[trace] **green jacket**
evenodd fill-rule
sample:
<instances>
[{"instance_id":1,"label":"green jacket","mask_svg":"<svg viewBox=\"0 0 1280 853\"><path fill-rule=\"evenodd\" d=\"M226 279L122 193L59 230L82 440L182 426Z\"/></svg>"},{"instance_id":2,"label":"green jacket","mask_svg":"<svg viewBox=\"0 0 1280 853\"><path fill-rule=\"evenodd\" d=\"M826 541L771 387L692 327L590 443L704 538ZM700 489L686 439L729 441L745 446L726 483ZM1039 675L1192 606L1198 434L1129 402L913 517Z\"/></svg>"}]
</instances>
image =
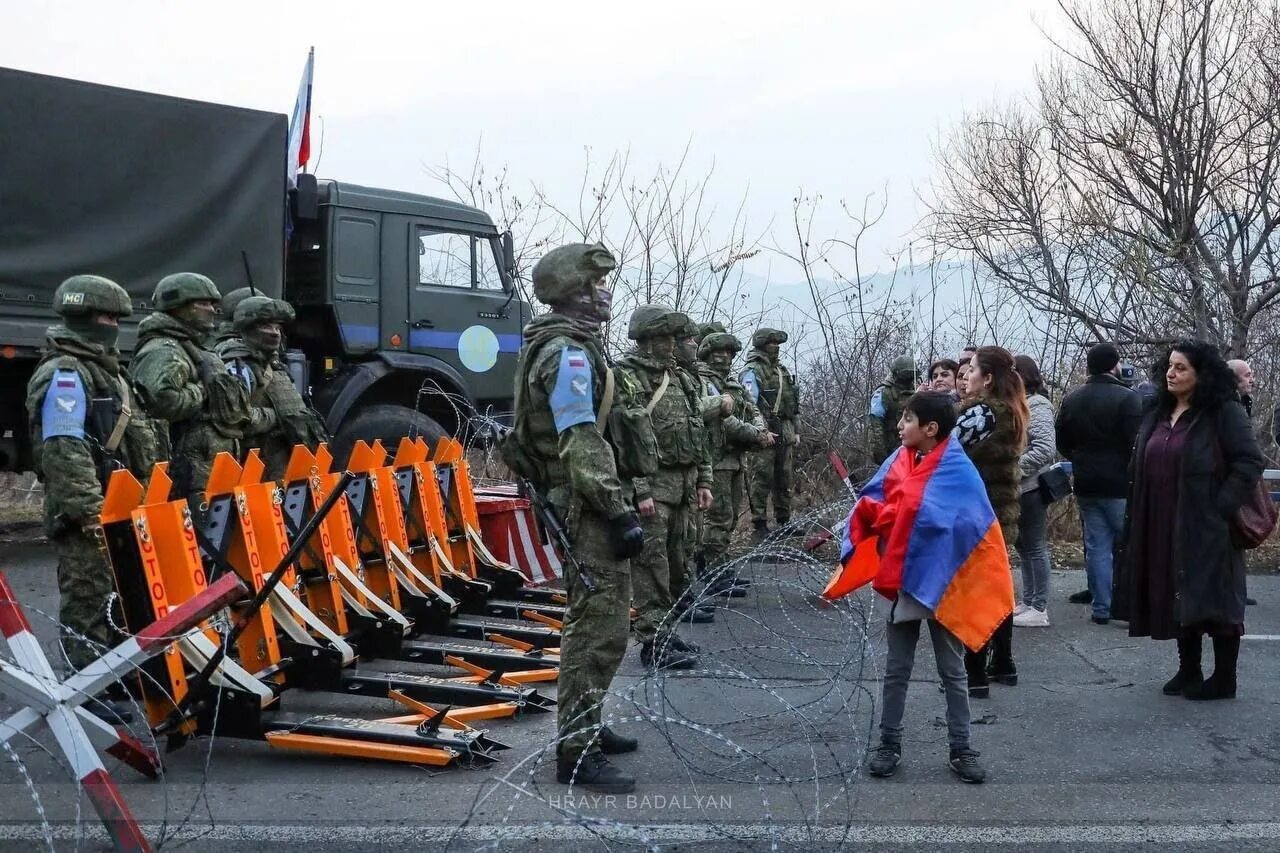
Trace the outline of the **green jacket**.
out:
<instances>
[{"instance_id":1,"label":"green jacket","mask_svg":"<svg viewBox=\"0 0 1280 853\"><path fill-rule=\"evenodd\" d=\"M760 412L750 400L746 390L739 380L729 372L723 375L717 372L708 363L698 362L699 376L703 392L716 403L713 419L708 422L706 437L713 468L717 470L740 470L743 465L743 456L746 451L759 448L759 440L765 428ZM727 394L734 400L735 408L733 414L721 417L719 413L719 402L721 394Z\"/></svg>"},{"instance_id":2,"label":"green jacket","mask_svg":"<svg viewBox=\"0 0 1280 853\"><path fill-rule=\"evenodd\" d=\"M669 504L694 503L696 488L710 488L713 482L712 469L704 437L703 396L699 383L686 371L679 369L671 361L659 362L646 353L634 349L620 358L616 369L624 395L623 405L641 408L651 407L649 417L657 447L657 473L647 477L631 477L630 486L636 501L651 498ZM665 375L671 377L661 397L654 400Z\"/></svg>"},{"instance_id":3,"label":"green jacket","mask_svg":"<svg viewBox=\"0 0 1280 853\"><path fill-rule=\"evenodd\" d=\"M108 351L60 325L48 329L46 349L27 386L26 407L30 426L35 469L44 484L46 531L54 537L69 529L98 523L107 477L115 468L125 468L145 484L160 453L154 426L133 389L129 387L115 350ZM129 395L130 418L117 448L109 453L105 448L122 407L125 393ZM105 417L96 419L90 409L104 406ZM122 378L128 391L121 389Z\"/></svg>"},{"instance_id":4,"label":"green jacket","mask_svg":"<svg viewBox=\"0 0 1280 853\"><path fill-rule=\"evenodd\" d=\"M617 472L613 448L593 421L602 403L608 366L599 336L566 317L553 313L537 317L525 327L516 373L514 439L536 470L531 477L568 519L577 502L606 518L613 518L630 510Z\"/></svg>"}]
</instances>

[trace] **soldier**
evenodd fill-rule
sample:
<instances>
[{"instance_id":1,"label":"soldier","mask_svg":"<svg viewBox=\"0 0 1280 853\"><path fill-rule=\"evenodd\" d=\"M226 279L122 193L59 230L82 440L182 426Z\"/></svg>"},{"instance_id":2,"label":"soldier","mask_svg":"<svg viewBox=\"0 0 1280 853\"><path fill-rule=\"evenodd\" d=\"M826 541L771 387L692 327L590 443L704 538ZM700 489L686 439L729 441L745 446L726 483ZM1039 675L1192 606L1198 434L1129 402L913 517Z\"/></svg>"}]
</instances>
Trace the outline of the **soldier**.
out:
<instances>
[{"instance_id":1,"label":"soldier","mask_svg":"<svg viewBox=\"0 0 1280 853\"><path fill-rule=\"evenodd\" d=\"M313 449L330 439L322 419L307 403L295 386L286 367L279 359L283 326L295 319L293 308L286 302L261 295L252 295L239 301L234 309L231 335L220 337L216 352L231 371L247 380L252 414L250 423L245 429L244 451L256 447L265 466L266 480L282 479L295 444ZM225 307L230 295L222 300Z\"/></svg>"},{"instance_id":2,"label":"soldier","mask_svg":"<svg viewBox=\"0 0 1280 853\"><path fill-rule=\"evenodd\" d=\"M688 506L704 509L711 504L712 475L702 440L703 419L697 403L698 387L689 374L676 368L677 335L683 332L688 318L664 305L637 306L629 321L628 335L637 345L619 360L617 368L625 412L644 412L652 437L641 441L615 435L624 464L623 476L644 524L644 551L631 563L636 617L633 629L641 643L641 662L647 667L689 668L696 665L696 647L679 638L668 623L676 604L671 589L671 576L683 571Z\"/></svg>"},{"instance_id":3,"label":"soldier","mask_svg":"<svg viewBox=\"0 0 1280 853\"><path fill-rule=\"evenodd\" d=\"M722 594L735 595L732 588L741 584L729 576L719 577L716 573L717 567L725 562L732 536L742 511L746 492L744 456L746 452L774 445L774 435L766 427L758 409L750 400L744 387L731 371L733 359L742 348L737 336L726 333L711 333L704 338L699 348L699 371L705 394L726 396L730 403L709 426L707 436L714 476L713 502L704 519L699 563L714 580L712 587Z\"/></svg>"},{"instance_id":4,"label":"soldier","mask_svg":"<svg viewBox=\"0 0 1280 853\"><path fill-rule=\"evenodd\" d=\"M563 625L558 690L557 781L613 794L634 790L634 779L620 772L603 755L634 751L638 743L601 726L601 702L626 651L631 592L630 558L640 553L645 533L626 498L616 469L614 450L602 435L614 395L613 376L605 356L598 328L611 317L612 292L605 279L617 264L613 256L603 245L571 244L549 251L533 268L534 295L552 310L533 319L524 329L515 390L515 421L511 434L503 441L503 456L518 473L532 481L557 509L574 544L565 575L568 603Z\"/></svg>"},{"instance_id":5,"label":"soldier","mask_svg":"<svg viewBox=\"0 0 1280 853\"><path fill-rule=\"evenodd\" d=\"M779 360L780 345L788 340L787 332L768 328L759 328L752 337L753 349L746 359L747 367L739 376L749 398L759 409L769 431L774 434L776 441L756 454L752 466L749 498L755 534L760 541L768 534L768 503L772 495L775 521L779 527L789 524L791 513L792 469L792 448L800 444L796 424L799 408L798 390L787 369Z\"/></svg>"},{"instance_id":6,"label":"soldier","mask_svg":"<svg viewBox=\"0 0 1280 853\"><path fill-rule=\"evenodd\" d=\"M868 428L868 445L872 460L878 465L900 446L898 423L907 400L917 389L920 374L912 356L900 356L892 362L889 374L876 390L871 398Z\"/></svg>"},{"instance_id":7,"label":"soldier","mask_svg":"<svg viewBox=\"0 0 1280 853\"><path fill-rule=\"evenodd\" d=\"M671 565L670 592L676 603L677 620L686 620L693 624L713 623L715 614L711 606L695 606L691 567L698 558L702 536L703 514L695 501L686 506L685 559L678 565ZM719 394L708 396L704 394L699 377L701 365L697 358L698 346L702 336L701 328L685 315L675 312L684 322L684 327L678 332L676 354L676 369L684 374L681 378L683 384L694 392L692 402L706 423L710 424L725 415L721 410L727 405ZM713 462L704 435L703 446L707 465Z\"/></svg>"},{"instance_id":8,"label":"soldier","mask_svg":"<svg viewBox=\"0 0 1280 853\"><path fill-rule=\"evenodd\" d=\"M107 621L106 604L115 586L95 536L107 481L112 471L123 467L144 483L157 459L157 439L122 370L116 345L120 319L132 313L129 294L116 283L95 275L76 275L63 282L55 291L52 307L64 321L48 329L46 349L27 386L26 405L31 431L35 470L44 484L44 516L46 532L58 555L59 616L64 654L72 670L84 667L115 641ZM99 707L86 706L99 713L103 704L120 719L128 716L126 703L99 699Z\"/></svg>"},{"instance_id":9,"label":"soldier","mask_svg":"<svg viewBox=\"0 0 1280 853\"><path fill-rule=\"evenodd\" d=\"M139 345L129 369L146 406L153 416L166 422L175 495L186 497L197 524L203 521L205 489L214 458L221 451L238 457L240 441L251 417L247 386L242 379L230 375L216 354L204 346L214 329L220 295L213 281L202 275L190 272L168 275L157 284L152 300L157 309L139 325Z\"/></svg>"}]
</instances>

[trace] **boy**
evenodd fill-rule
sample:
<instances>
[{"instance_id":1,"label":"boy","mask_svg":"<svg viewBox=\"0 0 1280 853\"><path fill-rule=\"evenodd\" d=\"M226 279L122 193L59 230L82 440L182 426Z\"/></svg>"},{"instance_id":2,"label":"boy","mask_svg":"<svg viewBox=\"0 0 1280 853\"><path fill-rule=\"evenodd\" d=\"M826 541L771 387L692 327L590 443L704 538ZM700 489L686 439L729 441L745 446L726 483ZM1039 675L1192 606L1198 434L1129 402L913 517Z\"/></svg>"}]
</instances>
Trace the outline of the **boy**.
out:
<instances>
[{"instance_id":1,"label":"boy","mask_svg":"<svg viewBox=\"0 0 1280 853\"><path fill-rule=\"evenodd\" d=\"M964 644L933 617L935 612L900 588L890 604L886 631L887 657L884 676L881 721L881 743L870 752L867 772L878 777L892 776L900 762L905 702L922 621L927 619L938 670L946 694L946 715L950 752L948 765L965 783L982 783L986 774L969 743L970 715L967 676L964 663ZM951 394L944 392L919 392L908 399L898 425L903 454L913 454L915 466L923 463L932 452L943 453L941 448L957 421ZM886 540L883 536L876 545L884 555Z\"/></svg>"}]
</instances>

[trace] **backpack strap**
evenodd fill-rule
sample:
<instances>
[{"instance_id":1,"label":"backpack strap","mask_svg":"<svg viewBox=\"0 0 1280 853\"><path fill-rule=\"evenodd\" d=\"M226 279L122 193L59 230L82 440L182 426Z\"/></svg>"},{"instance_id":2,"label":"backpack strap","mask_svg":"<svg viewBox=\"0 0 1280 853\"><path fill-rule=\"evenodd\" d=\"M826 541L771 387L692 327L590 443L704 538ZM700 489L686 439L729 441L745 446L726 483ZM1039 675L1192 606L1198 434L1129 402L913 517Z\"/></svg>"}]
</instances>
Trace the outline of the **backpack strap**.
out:
<instances>
[{"instance_id":1,"label":"backpack strap","mask_svg":"<svg viewBox=\"0 0 1280 853\"><path fill-rule=\"evenodd\" d=\"M649 403L645 407L645 413L651 415L654 409L663 397L670 383L671 376L669 370L664 373L661 381Z\"/></svg>"},{"instance_id":2,"label":"backpack strap","mask_svg":"<svg viewBox=\"0 0 1280 853\"><path fill-rule=\"evenodd\" d=\"M614 373L611 367L606 367L603 393L596 421L597 432L603 433L607 424L609 415L614 401L615 391L615 380Z\"/></svg>"}]
</instances>

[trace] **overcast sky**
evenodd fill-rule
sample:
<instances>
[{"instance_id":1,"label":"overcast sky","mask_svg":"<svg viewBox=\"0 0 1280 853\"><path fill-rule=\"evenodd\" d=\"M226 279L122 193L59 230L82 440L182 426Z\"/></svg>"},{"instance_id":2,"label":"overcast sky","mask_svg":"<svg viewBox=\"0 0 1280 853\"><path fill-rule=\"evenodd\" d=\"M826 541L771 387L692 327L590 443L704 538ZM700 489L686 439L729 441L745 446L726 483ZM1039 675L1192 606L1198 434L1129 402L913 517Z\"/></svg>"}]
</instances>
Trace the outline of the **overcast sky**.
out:
<instances>
[{"instance_id":1,"label":"overcast sky","mask_svg":"<svg viewBox=\"0 0 1280 853\"><path fill-rule=\"evenodd\" d=\"M1028 91L1035 65L1047 55L1040 26L1055 26L1055 8L1050 0L855 0L851 2L681 2L403 3L269 3L94 2L62 1L7 3L0 38L0 65L284 113L290 111L309 45L317 50L313 114L325 121L321 176L440 195L425 166L470 163L479 144L490 169L506 165L519 184L536 181L551 194L575 198L587 146L597 158L628 148L638 174L658 162L673 163L690 144L692 174L713 168L713 201L728 210L749 190L747 212L751 228L785 239L791 199L800 188L832 201L819 227L829 233L840 227L832 203L889 187L889 214L870 242L877 262L905 241L920 212L915 195L931 176L931 142L962 110ZM769 275L786 280L775 259Z\"/></svg>"}]
</instances>

